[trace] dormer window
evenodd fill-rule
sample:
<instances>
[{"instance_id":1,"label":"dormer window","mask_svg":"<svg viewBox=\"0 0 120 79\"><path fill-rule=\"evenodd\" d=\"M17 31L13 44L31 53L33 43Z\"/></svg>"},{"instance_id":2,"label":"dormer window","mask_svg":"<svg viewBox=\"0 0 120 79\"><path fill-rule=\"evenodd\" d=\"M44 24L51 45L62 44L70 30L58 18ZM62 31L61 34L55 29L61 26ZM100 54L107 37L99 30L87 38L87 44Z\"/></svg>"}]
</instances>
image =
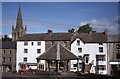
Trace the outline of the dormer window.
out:
<instances>
[{"instance_id":1,"label":"dormer window","mask_svg":"<svg viewBox=\"0 0 120 79\"><path fill-rule=\"evenodd\" d=\"M80 43L80 42L81 41L77 40L77 44L79 47Z\"/></svg>"}]
</instances>

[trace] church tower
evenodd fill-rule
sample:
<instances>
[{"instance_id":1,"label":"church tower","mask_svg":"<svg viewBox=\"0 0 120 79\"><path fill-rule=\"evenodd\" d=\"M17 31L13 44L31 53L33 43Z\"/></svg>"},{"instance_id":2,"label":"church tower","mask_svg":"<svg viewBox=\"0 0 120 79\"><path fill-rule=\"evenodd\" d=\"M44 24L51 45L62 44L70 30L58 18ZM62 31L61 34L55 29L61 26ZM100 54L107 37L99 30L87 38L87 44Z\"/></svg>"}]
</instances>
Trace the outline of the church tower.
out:
<instances>
[{"instance_id":1,"label":"church tower","mask_svg":"<svg viewBox=\"0 0 120 79\"><path fill-rule=\"evenodd\" d=\"M17 41L19 37L24 36L22 35L26 34L26 30L28 29L25 27L27 26L23 27L23 23L21 11L20 5L19 5L17 18L16 23L16 27L12 26L12 39L13 41Z\"/></svg>"}]
</instances>

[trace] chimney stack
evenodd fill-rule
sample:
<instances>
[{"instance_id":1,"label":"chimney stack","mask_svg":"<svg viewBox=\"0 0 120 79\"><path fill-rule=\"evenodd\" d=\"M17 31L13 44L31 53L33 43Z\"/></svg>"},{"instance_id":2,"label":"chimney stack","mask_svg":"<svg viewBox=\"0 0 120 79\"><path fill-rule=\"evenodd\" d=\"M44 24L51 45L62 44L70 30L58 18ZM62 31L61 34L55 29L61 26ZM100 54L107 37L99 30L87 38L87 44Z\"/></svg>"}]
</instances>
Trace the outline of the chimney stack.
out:
<instances>
[{"instance_id":1,"label":"chimney stack","mask_svg":"<svg viewBox=\"0 0 120 79\"><path fill-rule=\"evenodd\" d=\"M49 29L48 32L48 34L52 34L53 32L53 31Z\"/></svg>"}]
</instances>

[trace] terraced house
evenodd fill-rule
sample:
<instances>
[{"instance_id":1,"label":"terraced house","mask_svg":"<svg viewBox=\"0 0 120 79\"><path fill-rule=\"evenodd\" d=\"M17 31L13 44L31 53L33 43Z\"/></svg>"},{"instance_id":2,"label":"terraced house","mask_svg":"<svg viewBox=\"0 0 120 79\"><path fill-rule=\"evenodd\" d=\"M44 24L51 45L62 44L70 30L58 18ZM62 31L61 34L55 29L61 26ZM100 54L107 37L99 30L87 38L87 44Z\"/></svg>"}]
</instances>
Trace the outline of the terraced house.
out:
<instances>
[{"instance_id":1,"label":"terraced house","mask_svg":"<svg viewBox=\"0 0 120 79\"><path fill-rule=\"evenodd\" d=\"M12 41L7 41L5 42L6 41L2 42L2 47L0 48L2 56L2 72L15 71L16 69L16 42Z\"/></svg>"},{"instance_id":2,"label":"terraced house","mask_svg":"<svg viewBox=\"0 0 120 79\"><path fill-rule=\"evenodd\" d=\"M22 69L28 70L29 69L37 69L46 71L47 70L54 71L56 67L56 62L57 64L57 70L64 71L74 71L72 72L81 71L82 65L83 62L85 65L85 72L87 72L99 74L111 74L108 72L111 72L109 62L111 58L110 57L111 54L110 53L109 48L108 35L106 31L98 33L98 32L91 33L93 32L87 33L75 33L77 32L71 33L66 32L64 33L55 33L51 30L47 30L49 31L46 33L28 34L26 33L27 31L26 27L23 26L22 17L20 6L19 7L18 14L16 23L16 27L12 26L12 40L17 42L16 50L16 58L15 56L16 62L16 70L17 72ZM119 55L117 55L117 58L119 58ZM11 61L10 57L9 59L6 59ZM11 66L10 69L12 68L13 69ZM4 54L4 49L3 52Z\"/></svg>"},{"instance_id":3,"label":"terraced house","mask_svg":"<svg viewBox=\"0 0 120 79\"><path fill-rule=\"evenodd\" d=\"M86 70L89 66L91 62L92 66L90 70L91 73L102 74L107 74L109 69L108 68L108 57L107 42L107 36L106 32L102 32L104 33L93 33L87 34L89 33L74 34L72 39L71 42L71 52L72 52L81 59L80 60L79 62L81 63L84 62L85 64L85 68ZM74 70L72 71L77 71L76 66L77 62L76 60L72 60L71 63L71 68Z\"/></svg>"}]
</instances>

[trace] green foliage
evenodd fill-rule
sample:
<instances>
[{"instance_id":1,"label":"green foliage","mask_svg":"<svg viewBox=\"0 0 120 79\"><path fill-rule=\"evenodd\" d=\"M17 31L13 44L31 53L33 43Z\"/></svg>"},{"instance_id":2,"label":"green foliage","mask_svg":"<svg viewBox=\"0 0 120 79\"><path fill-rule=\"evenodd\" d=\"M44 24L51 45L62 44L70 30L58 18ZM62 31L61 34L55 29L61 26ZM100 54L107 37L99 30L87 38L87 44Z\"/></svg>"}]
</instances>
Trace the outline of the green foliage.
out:
<instances>
[{"instance_id":1,"label":"green foliage","mask_svg":"<svg viewBox=\"0 0 120 79\"><path fill-rule=\"evenodd\" d=\"M97 32L92 30L94 29L91 27L90 26L89 22L88 24L87 24L80 26L78 30L76 31L79 33L86 33L93 32ZM75 29L73 28L71 29L69 29L68 32L70 33L74 33L75 31Z\"/></svg>"},{"instance_id":2,"label":"green foliage","mask_svg":"<svg viewBox=\"0 0 120 79\"><path fill-rule=\"evenodd\" d=\"M79 26L78 33L88 33L93 31L92 27L90 27L90 24L85 24L87 25L84 25L80 27Z\"/></svg>"}]
</instances>

